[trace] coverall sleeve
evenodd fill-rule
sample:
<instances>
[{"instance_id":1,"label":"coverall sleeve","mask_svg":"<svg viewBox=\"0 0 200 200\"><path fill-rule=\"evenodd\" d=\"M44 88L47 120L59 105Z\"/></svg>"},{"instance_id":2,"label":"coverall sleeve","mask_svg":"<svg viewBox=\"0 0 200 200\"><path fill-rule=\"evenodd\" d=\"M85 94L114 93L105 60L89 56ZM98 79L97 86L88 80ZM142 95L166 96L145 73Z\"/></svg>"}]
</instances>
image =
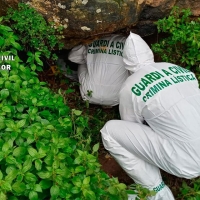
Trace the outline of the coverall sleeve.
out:
<instances>
[{"instance_id":1,"label":"coverall sleeve","mask_svg":"<svg viewBox=\"0 0 200 200\"><path fill-rule=\"evenodd\" d=\"M79 64L85 64L87 60L86 61L87 51L87 47L83 45L79 45L75 47L69 52L68 57L68 59L72 62Z\"/></svg>"},{"instance_id":2,"label":"coverall sleeve","mask_svg":"<svg viewBox=\"0 0 200 200\"><path fill-rule=\"evenodd\" d=\"M144 122L144 121L143 117L142 117L137 114L136 113L133 106L134 105L133 102L135 97L133 96L132 98L132 93L129 87L126 87L126 85L124 85L121 90L119 96L119 110L121 119L127 121L135 122L143 124Z\"/></svg>"}]
</instances>

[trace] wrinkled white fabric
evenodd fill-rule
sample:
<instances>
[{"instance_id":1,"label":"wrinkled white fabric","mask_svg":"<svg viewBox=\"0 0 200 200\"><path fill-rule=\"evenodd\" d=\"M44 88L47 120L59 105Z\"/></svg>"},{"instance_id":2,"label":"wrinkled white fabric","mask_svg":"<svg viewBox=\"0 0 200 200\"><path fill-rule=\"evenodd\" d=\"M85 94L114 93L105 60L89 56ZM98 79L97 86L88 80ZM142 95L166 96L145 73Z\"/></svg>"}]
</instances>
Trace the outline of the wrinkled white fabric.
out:
<instances>
[{"instance_id":1,"label":"wrinkled white fabric","mask_svg":"<svg viewBox=\"0 0 200 200\"><path fill-rule=\"evenodd\" d=\"M78 71L78 75L80 84L80 90L83 100L89 100L90 103L103 105L114 106L120 102L118 97L120 88L129 75L127 70L125 68L122 55L123 50L125 41L125 37L118 35L110 35L112 36L107 36L95 41L91 44L86 46L80 45L72 49L69 54L68 59L73 62L80 64ZM87 94L91 92L91 96Z\"/></svg>"},{"instance_id":2,"label":"wrinkled white fabric","mask_svg":"<svg viewBox=\"0 0 200 200\"><path fill-rule=\"evenodd\" d=\"M134 181L150 189L155 188L162 180L159 170L160 168L167 172L176 176L191 179L200 175L200 103L200 93L197 79L193 73L180 67L170 63L155 63L153 59L153 53L143 39L131 32L125 43L123 56L127 69L134 73L126 80L121 89L119 96L120 101L119 106L121 121L110 121L101 129L102 139L105 147ZM149 198L152 200L173 200L174 198L169 189L166 187L157 193L155 197ZM149 124L145 126L144 122Z\"/></svg>"}]
</instances>

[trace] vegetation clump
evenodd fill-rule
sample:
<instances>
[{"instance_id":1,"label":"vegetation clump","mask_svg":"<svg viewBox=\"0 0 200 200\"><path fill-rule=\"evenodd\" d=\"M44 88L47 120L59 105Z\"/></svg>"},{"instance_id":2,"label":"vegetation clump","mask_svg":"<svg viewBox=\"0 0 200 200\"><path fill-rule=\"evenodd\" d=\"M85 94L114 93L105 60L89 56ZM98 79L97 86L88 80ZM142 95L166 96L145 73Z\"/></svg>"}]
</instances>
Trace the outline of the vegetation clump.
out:
<instances>
[{"instance_id":1,"label":"vegetation clump","mask_svg":"<svg viewBox=\"0 0 200 200\"><path fill-rule=\"evenodd\" d=\"M163 61L168 62L174 63L186 68L196 73L198 79L200 80L200 68L199 70L200 62L200 17L196 20L191 19L191 13L190 9L182 9L182 10L178 7L174 7L171 12L169 16L159 20L156 23L159 33L164 33L168 35L159 41L159 42L152 45L152 50L156 53L161 57Z\"/></svg>"},{"instance_id":2,"label":"vegetation clump","mask_svg":"<svg viewBox=\"0 0 200 200\"><path fill-rule=\"evenodd\" d=\"M77 135L82 135L88 125L87 121L80 111L75 109L71 110L64 102L62 95L53 92L47 87L45 82L39 81L37 73L31 67L29 62L24 63L20 59L17 52L22 49L18 42L18 38L13 32L11 28L0 23L0 30L1 56L14 55L14 60L1 61L1 64L7 64L11 65L11 70L0 70L0 99L1 97L0 111L0 199L4 200L8 199L12 200L23 199L37 200L48 199L66 199L79 200L112 199L114 200L127 198L126 190L126 185L118 182L117 178L110 178L107 174L100 170L100 165L97 159L98 143L91 148L89 139L83 143ZM36 63L40 61L39 54ZM32 55L28 54L28 61Z\"/></svg>"},{"instance_id":3,"label":"vegetation clump","mask_svg":"<svg viewBox=\"0 0 200 200\"><path fill-rule=\"evenodd\" d=\"M15 35L18 36L23 52L29 52L29 57L30 61L35 55L36 60L39 54L44 59L54 61L58 59L55 53L52 53L56 50L60 50L64 46L62 42L60 42L62 38L62 33L63 27L58 25L57 29L53 28L55 24L52 22L48 23L41 14L40 14L33 8L28 5L29 4L19 3L17 9L9 8L7 14L4 18L4 23L11 27ZM37 63L37 65L31 67L37 67L37 70L41 70L42 63ZM36 55L32 54L37 51Z\"/></svg>"}]
</instances>

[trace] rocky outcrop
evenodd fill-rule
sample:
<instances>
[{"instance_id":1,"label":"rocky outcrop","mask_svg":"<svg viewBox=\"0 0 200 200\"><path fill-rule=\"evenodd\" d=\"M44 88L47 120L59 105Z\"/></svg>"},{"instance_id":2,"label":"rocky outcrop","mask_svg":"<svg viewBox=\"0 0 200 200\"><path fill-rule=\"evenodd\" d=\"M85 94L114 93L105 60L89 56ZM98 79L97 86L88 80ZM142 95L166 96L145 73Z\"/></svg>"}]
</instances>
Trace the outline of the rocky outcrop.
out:
<instances>
[{"instance_id":1,"label":"rocky outcrop","mask_svg":"<svg viewBox=\"0 0 200 200\"><path fill-rule=\"evenodd\" d=\"M7 7L12 6L12 7L16 6L18 2L24 2L29 4L41 13L49 21L55 21L56 26L61 25L64 27L64 38L65 48L68 49L80 43L87 43L106 34L115 32L123 29L127 31L132 30L143 36L152 34L155 30L155 26L153 22L168 15L173 6L176 5L182 8L191 8L194 16L200 16L200 0L22 0L0 0L0 5L1 3L0 13L4 14Z\"/></svg>"}]
</instances>

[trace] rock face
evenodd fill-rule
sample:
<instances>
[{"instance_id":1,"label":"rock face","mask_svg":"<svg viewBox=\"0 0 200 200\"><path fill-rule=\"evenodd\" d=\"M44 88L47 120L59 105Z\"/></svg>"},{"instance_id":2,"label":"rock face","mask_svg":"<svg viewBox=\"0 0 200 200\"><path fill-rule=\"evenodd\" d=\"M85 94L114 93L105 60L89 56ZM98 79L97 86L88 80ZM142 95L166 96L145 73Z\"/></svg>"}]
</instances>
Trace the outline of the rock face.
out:
<instances>
[{"instance_id":1,"label":"rock face","mask_svg":"<svg viewBox=\"0 0 200 200\"><path fill-rule=\"evenodd\" d=\"M69 49L78 44L87 43L104 35L118 31L122 29L128 32L131 30L143 36L149 35L155 32L156 28L153 22L168 15L173 6L177 5L182 8L191 8L192 12L194 16L200 16L200 0L0 0L0 6L1 4L0 13L1 15L5 14L6 8L9 7L15 7L18 2L24 2L29 4L42 14L49 21L54 21L58 25L62 25L64 28L64 37L65 48Z\"/></svg>"}]
</instances>

